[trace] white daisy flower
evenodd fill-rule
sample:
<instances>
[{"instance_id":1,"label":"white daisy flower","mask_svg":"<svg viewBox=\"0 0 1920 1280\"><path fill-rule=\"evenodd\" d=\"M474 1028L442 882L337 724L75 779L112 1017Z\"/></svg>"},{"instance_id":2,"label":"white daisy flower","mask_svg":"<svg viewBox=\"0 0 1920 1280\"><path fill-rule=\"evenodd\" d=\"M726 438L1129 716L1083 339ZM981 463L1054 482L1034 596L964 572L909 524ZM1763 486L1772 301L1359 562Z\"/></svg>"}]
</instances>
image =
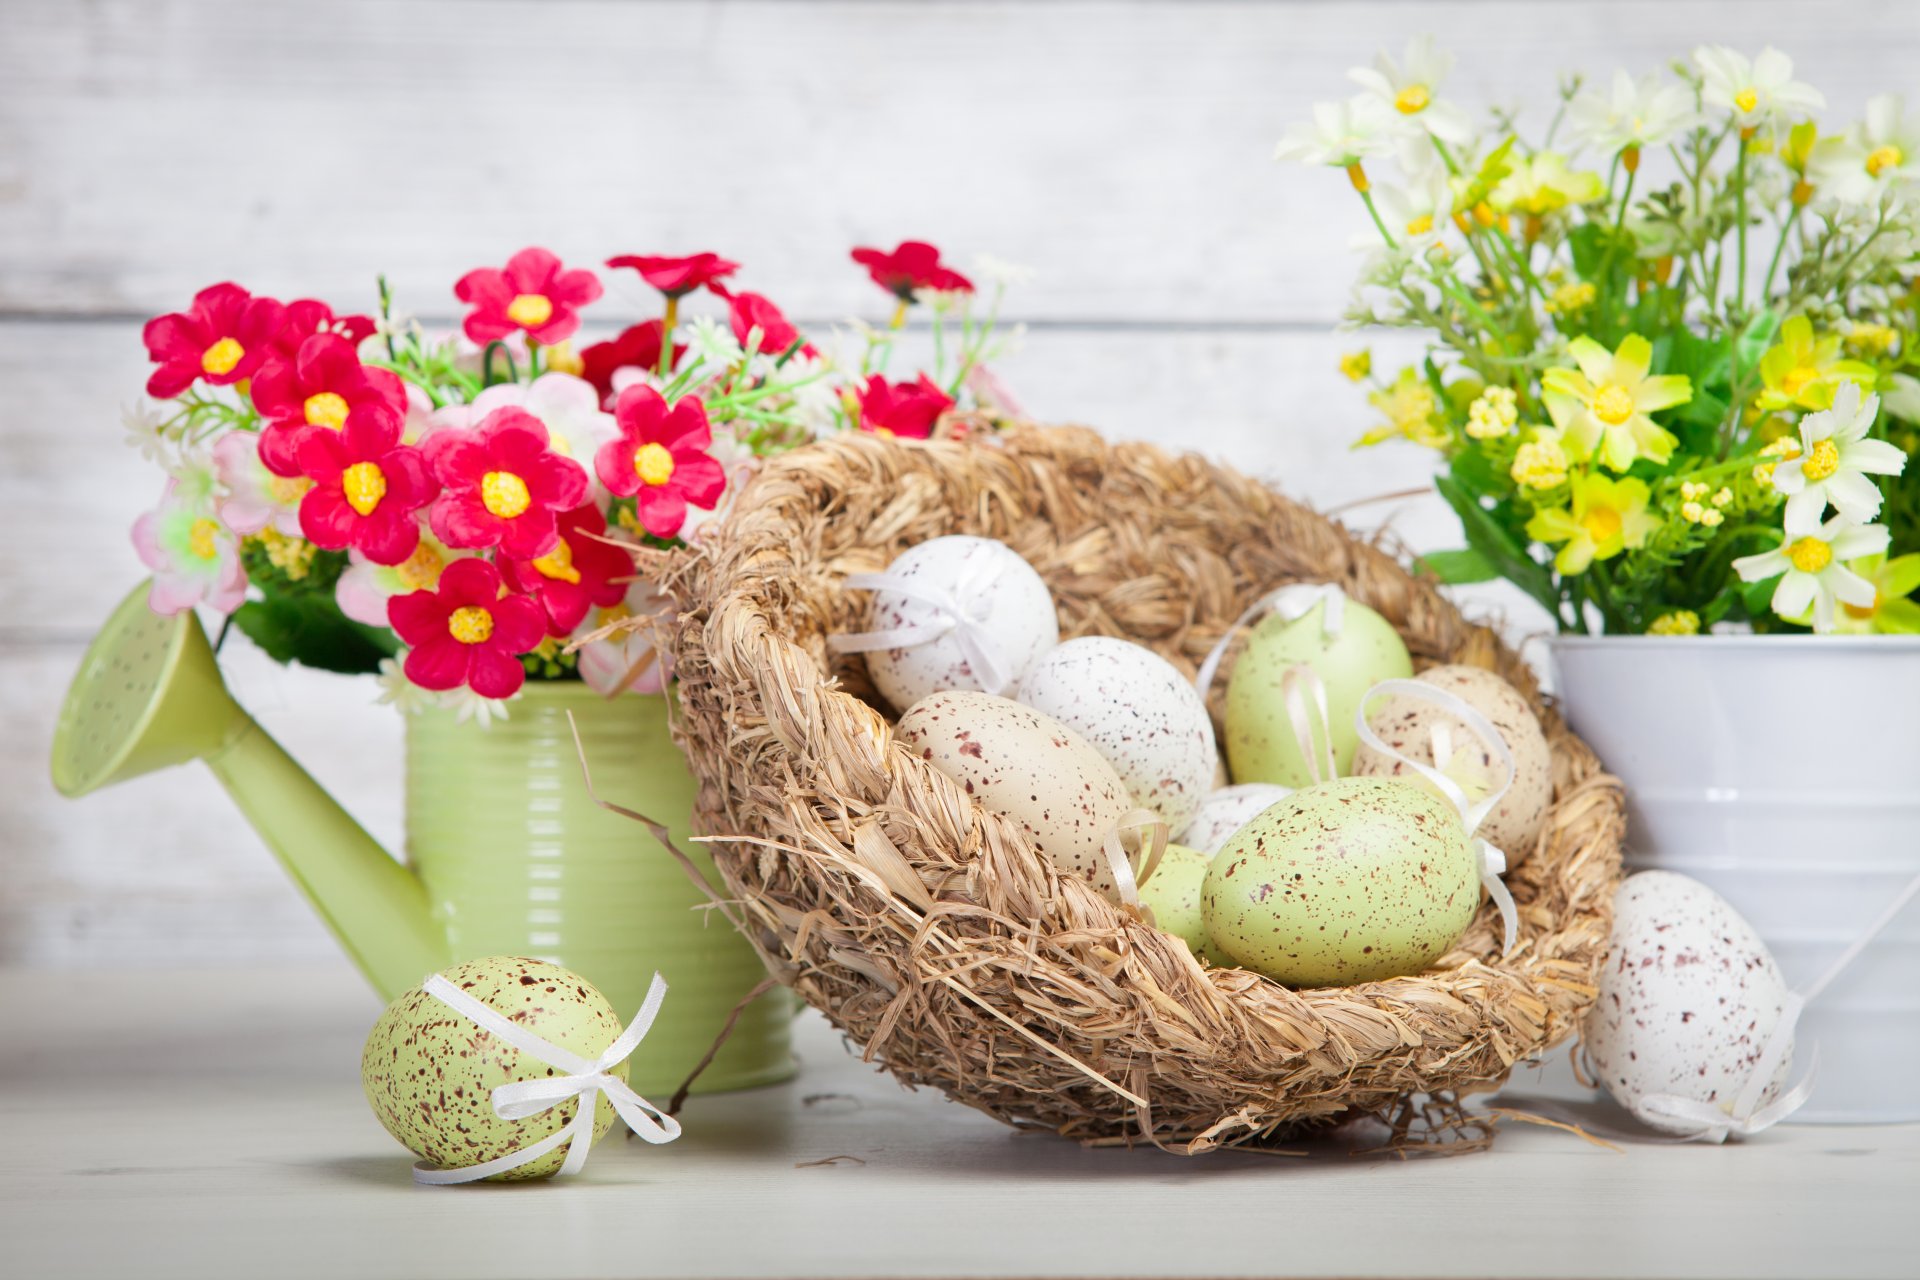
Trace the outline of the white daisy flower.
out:
<instances>
[{"instance_id":1,"label":"white daisy flower","mask_svg":"<svg viewBox=\"0 0 1920 1280\"><path fill-rule=\"evenodd\" d=\"M1874 204L1886 191L1920 182L1920 121L1906 117L1903 96L1888 94L1869 99L1863 119L1840 137L1825 139L1815 145L1809 165L1815 185L1823 198L1844 203Z\"/></svg>"},{"instance_id":2,"label":"white daisy flower","mask_svg":"<svg viewBox=\"0 0 1920 1280\"><path fill-rule=\"evenodd\" d=\"M1661 145L1696 122L1692 96L1684 86L1665 81L1657 72L1636 81L1625 70L1617 70L1609 87L1594 86L1578 94L1568 107L1567 124L1572 135L1607 155Z\"/></svg>"},{"instance_id":3,"label":"white daisy flower","mask_svg":"<svg viewBox=\"0 0 1920 1280\"><path fill-rule=\"evenodd\" d=\"M695 318L687 328L684 335L689 353L698 358L709 368L720 370L733 368L743 357L743 349L729 328L708 315Z\"/></svg>"},{"instance_id":4,"label":"white daisy flower","mask_svg":"<svg viewBox=\"0 0 1920 1280\"><path fill-rule=\"evenodd\" d=\"M378 669L377 683L380 690L377 703L381 705L390 705L403 714L410 715L436 703L435 695L415 684L404 675L402 657L390 657L381 659Z\"/></svg>"},{"instance_id":5,"label":"white daisy flower","mask_svg":"<svg viewBox=\"0 0 1920 1280\"><path fill-rule=\"evenodd\" d=\"M1436 48L1431 35L1419 35L1410 42L1401 63L1383 51L1376 56L1374 67L1353 68L1348 76L1393 113L1387 118L1402 129L1422 130L1448 143L1465 144L1472 138L1472 125L1465 111L1453 103L1438 99L1439 85L1451 71L1454 61L1453 54Z\"/></svg>"},{"instance_id":6,"label":"white daisy flower","mask_svg":"<svg viewBox=\"0 0 1920 1280\"><path fill-rule=\"evenodd\" d=\"M1879 513L1883 494L1867 475L1898 475L1904 470L1907 455L1892 442L1866 438L1880 410L1878 395L1863 395L1857 383L1841 383L1830 409L1808 414L1800 421L1801 454L1774 467L1773 482L1775 489L1788 495L1784 522L1790 533L1816 527L1829 504L1849 523L1864 523Z\"/></svg>"},{"instance_id":7,"label":"white daisy flower","mask_svg":"<svg viewBox=\"0 0 1920 1280\"><path fill-rule=\"evenodd\" d=\"M503 722L510 718L509 703L519 697L517 693L510 699L491 699L478 694L465 685L439 694L439 704L455 713L457 723L472 721L483 730L497 720Z\"/></svg>"},{"instance_id":8,"label":"white daisy flower","mask_svg":"<svg viewBox=\"0 0 1920 1280\"><path fill-rule=\"evenodd\" d=\"M143 459L170 470L173 464L173 455L169 442L163 433L164 418L151 401L142 401L123 407L122 422L126 433L125 443L139 452Z\"/></svg>"},{"instance_id":9,"label":"white daisy flower","mask_svg":"<svg viewBox=\"0 0 1920 1280\"><path fill-rule=\"evenodd\" d=\"M1275 160L1350 168L1366 158L1390 149L1396 125L1393 111L1374 95L1359 95L1341 102L1322 102L1314 104L1312 121L1294 125L1276 148Z\"/></svg>"},{"instance_id":10,"label":"white daisy flower","mask_svg":"<svg viewBox=\"0 0 1920 1280\"><path fill-rule=\"evenodd\" d=\"M1786 54L1769 46L1753 59L1724 46L1701 46L1694 51L1693 60L1703 73L1703 102L1709 107L1729 113L1742 129L1756 129L1783 116L1804 117L1826 106L1824 95L1812 86L1792 79L1793 62Z\"/></svg>"},{"instance_id":11,"label":"white daisy flower","mask_svg":"<svg viewBox=\"0 0 1920 1280\"><path fill-rule=\"evenodd\" d=\"M1441 243L1451 218L1453 194L1451 179L1442 166L1435 164L1423 172L1412 175L1405 186L1382 185L1374 189L1379 215L1399 247L1418 257ZM1379 248L1381 238L1370 228L1364 235L1356 238L1355 247Z\"/></svg>"},{"instance_id":12,"label":"white daisy flower","mask_svg":"<svg viewBox=\"0 0 1920 1280\"><path fill-rule=\"evenodd\" d=\"M1734 560L1731 565L1744 581L1755 582L1782 575L1770 602L1774 612L1785 619L1798 619L1812 610L1815 631L1825 633L1835 626L1836 601L1866 610L1876 604L1876 586L1848 568L1846 562L1885 552L1891 539L1887 527L1880 525L1853 525L1840 516L1796 537L1790 530L1778 549Z\"/></svg>"}]
</instances>

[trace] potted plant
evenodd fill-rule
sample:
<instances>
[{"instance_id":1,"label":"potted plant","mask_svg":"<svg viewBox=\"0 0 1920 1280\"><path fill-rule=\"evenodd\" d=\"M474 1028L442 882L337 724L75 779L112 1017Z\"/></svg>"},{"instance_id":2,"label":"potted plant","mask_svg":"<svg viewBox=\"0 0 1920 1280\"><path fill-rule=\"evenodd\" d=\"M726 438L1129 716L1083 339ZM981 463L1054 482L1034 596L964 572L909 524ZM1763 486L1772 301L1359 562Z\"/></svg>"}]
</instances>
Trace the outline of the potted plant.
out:
<instances>
[{"instance_id":1,"label":"potted plant","mask_svg":"<svg viewBox=\"0 0 1920 1280\"><path fill-rule=\"evenodd\" d=\"M1437 451L1436 490L1460 517L1466 547L1423 557L1429 571L1454 584L1505 577L1552 614L1559 694L1572 725L1630 785L1636 862L1685 870L1710 882L1755 922L1793 978L1819 971L1919 867L1920 602L1920 469L1907 465L1919 444L1920 124L1895 96L1872 98L1862 119L1831 131L1815 120L1825 101L1776 49L1752 57L1714 46L1638 79L1623 70L1593 85L1569 77L1542 132L1498 111L1483 130L1441 92L1452 59L1423 39L1352 74L1363 92L1320 107L1280 145L1281 156L1344 169L1375 230L1349 319L1356 328L1414 329L1430 336L1425 358L1401 369L1375 372L1365 351L1342 362L1385 418L1360 443L1405 440ZM1805 1022L1829 1050L1812 1118L1916 1118L1916 1105L1888 1065L1919 1046L1920 923L1910 911Z\"/></svg>"}]
</instances>

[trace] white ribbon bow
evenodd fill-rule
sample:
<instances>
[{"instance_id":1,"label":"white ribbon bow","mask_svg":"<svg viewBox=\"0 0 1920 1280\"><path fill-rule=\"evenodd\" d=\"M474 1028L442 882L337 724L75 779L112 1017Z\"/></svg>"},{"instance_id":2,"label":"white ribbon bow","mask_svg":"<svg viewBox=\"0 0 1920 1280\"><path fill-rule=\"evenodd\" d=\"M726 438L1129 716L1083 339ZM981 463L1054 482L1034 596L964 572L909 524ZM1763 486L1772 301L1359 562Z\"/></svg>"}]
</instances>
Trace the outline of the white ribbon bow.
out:
<instances>
[{"instance_id":1,"label":"white ribbon bow","mask_svg":"<svg viewBox=\"0 0 1920 1280\"><path fill-rule=\"evenodd\" d=\"M1201 666L1194 682L1204 701L1209 694L1213 680L1233 638L1239 631L1270 611L1290 622L1305 616L1317 605L1323 602L1322 635L1330 640L1338 637L1343 630L1346 595L1338 585L1330 583L1295 583L1276 588L1249 605L1219 639Z\"/></svg>"},{"instance_id":2,"label":"white ribbon bow","mask_svg":"<svg viewBox=\"0 0 1920 1280\"><path fill-rule=\"evenodd\" d=\"M526 1165L565 1143L571 1144L559 1175L579 1173L591 1148L599 1095L604 1093L626 1125L643 1140L654 1144L670 1142L682 1133L677 1121L645 1100L609 1071L627 1058L648 1033L667 992L667 983L656 973L642 1007L625 1031L597 1059L589 1061L528 1031L436 974L426 981L424 991L492 1035L565 1074L503 1084L492 1090L491 1099L496 1115L505 1120L523 1120L577 1098L576 1114L560 1130L530 1145L478 1165L446 1170L416 1163L413 1174L416 1184L445 1185L481 1180Z\"/></svg>"},{"instance_id":3,"label":"white ribbon bow","mask_svg":"<svg viewBox=\"0 0 1920 1280\"><path fill-rule=\"evenodd\" d=\"M937 616L933 621L871 632L834 634L826 638L830 648L839 653L855 653L915 647L952 635L964 659L985 693L1001 695L1012 680L1011 662L986 623L991 614L991 598L988 594L997 572L993 558L975 554L967 557L952 591L924 581L887 572L849 575L845 580L847 588L889 592L932 608Z\"/></svg>"},{"instance_id":4,"label":"white ribbon bow","mask_svg":"<svg viewBox=\"0 0 1920 1280\"><path fill-rule=\"evenodd\" d=\"M1478 828L1510 789L1516 777L1516 761L1502 734L1482 713L1455 695L1419 680L1392 679L1376 683L1362 696L1354 712L1359 740L1379 753L1407 766L1434 786L1456 809L1472 842L1478 878L1498 908L1504 926L1503 955L1511 951L1517 939L1517 907L1502 878L1508 867L1505 853L1477 834ZM1452 753L1451 735L1445 726L1436 726L1432 743L1436 763L1430 766L1394 750L1379 737L1367 720L1367 707L1378 696L1400 696L1426 702L1461 720L1500 762L1504 774L1498 786L1477 801L1470 801L1463 787L1443 770Z\"/></svg>"}]
</instances>

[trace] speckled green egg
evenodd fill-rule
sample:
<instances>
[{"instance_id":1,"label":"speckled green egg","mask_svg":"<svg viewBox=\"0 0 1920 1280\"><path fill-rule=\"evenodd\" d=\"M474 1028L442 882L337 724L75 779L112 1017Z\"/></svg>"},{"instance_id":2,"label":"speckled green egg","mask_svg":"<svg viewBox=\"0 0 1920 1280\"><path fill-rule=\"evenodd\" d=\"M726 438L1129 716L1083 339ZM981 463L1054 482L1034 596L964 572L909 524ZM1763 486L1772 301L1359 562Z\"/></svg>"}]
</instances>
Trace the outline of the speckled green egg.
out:
<instances>
[{"instance_id":1,"label":"speckled green egg","mask_svg":"<svg viewBox=\"0 0 1920 1280\"><path fill-rule=\"evenodd\" d=\"M1225 958L1293 987L1341 986L1422 971L1457 943L1479 907L1480 891L1472 848L1456 812L1424 789L1399 779L1353 777L1304 788L1263 812L1234 835L1213 859L1202 889L1202 910L1209 941Z\"/></svg>"},{"instance_id":2,"label":"speckled green egg","mask_svg":"<svg viewBox=\"0 0 1920 1280\"><path fill-rule=\"evenodd\" d=\"M1153 873L1139 889L1142 904L1151 909L1157 928L1181 939L1198 955L1207 944L1201 909L1201 891L1211 858L1206 853L1178 844L1169 844Z\"/></svg>"},{"instance_id":3,"label":"speckled green egg","mask_svg":"<svg viewBox=\"0 0 1920 1280\"><path fill-rule=\"evenodd\" d=\"M1358 742L1354 714L1365 691L1380 680L1411 677L1413 668L1406 647L1391 625L1375 611L1349 599L1338 635L1329 639L1323 630L1324 600L1293 621L1273 613L1256 626L1230 675L1224 720L1227 757L1232 780L1237 784L1261 782L1301 788L1312 781L1312 773L1302 753L1285 704L1282 683L1287 669L1303 663L1315 669L1326 689L1336 773L1348 772Z\"/></svg>"},{"instance_id":4,"label":"speckled green egg","mask_svg":"<svg viewBox=\"0 0 1920 1280\"><path fill-rule=\"evenodd\" d=\"M470 1167L510 1153L556 1133L572 1119L580 1102L573 1100L521 1121L503 1120L494 1113L491 1095L497 1085L564 1073L498 1039L418 987L398 997L382 1014L366 1041L362 1062L363 1088L377 1116L395 1138L422 1159L442 1168ZM471 996L544 1039L592 1061L619 1036L623 1026L606 998L581 976L553 964L522 957L489 957L444 969L441 975ZM567 1143L536 1160L488 1180L519 1180L552 1176L566 1159ZM603 1138L617 1117L611 1103L599 1096L593 1140ZM628 1066L622 1062L608 1073L624 1080Z\"/></svg>"}]
</instances>

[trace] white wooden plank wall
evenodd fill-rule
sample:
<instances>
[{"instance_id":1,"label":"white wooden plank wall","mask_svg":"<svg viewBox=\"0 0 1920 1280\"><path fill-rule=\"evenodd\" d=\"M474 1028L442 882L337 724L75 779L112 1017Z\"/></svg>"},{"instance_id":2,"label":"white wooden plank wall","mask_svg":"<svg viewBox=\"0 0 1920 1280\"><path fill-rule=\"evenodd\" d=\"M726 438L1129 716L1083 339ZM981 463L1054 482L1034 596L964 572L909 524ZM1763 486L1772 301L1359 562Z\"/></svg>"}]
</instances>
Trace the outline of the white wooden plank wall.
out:
<instances>
[{"instance_id":1,"label":"white wooden plank wall","mask_svg":"<svg viewBox=\"0 0 1920 1280\"><path fill-rule=\"evenodd\" d=\"M1413 451L1348 451L1368 412L1331 366L1353 339L1332 334L1350 279L1357 210L1338 175L1279 168L1267 159L1277 135L1382 42L1433 30L1461 54L1453 92L1471 105L1548 100L1557 70L1649 69L1705 40L1785 47L1843 115L1874 91L1914 89L1920 10L1908 0L1811 5L1733 0L1378 3L732 3L470 0L0 0L0 724L0 961L56 966L314 959L331 946L203 770L176 770L69 805L45 781L45 753L60 694L90 629L139 574L125 526L157 493L157 477L121 445L120 407L135 400L146 370L138 323L229 276L276 295L362 300L382 268L421 315L447 319L456 275L535 241L583 262L621 251L721 250L749 264L743 279L819 325L882 308L845 253L849 244L929 237L964 262L981 250L1037 269L1011 307L1030 335L1002 370L1037 414L1222 455L1323 505L1419 484L1427 461ZM244 701L382 837L398 834L398 725L361 684L270 666L240 649L229 664ZM1446 513L1422 502L1368 510L1420 547L1455 542ZM603 318L652 307L636 288L614 280Z\"/></svg>"}]
</instances>

